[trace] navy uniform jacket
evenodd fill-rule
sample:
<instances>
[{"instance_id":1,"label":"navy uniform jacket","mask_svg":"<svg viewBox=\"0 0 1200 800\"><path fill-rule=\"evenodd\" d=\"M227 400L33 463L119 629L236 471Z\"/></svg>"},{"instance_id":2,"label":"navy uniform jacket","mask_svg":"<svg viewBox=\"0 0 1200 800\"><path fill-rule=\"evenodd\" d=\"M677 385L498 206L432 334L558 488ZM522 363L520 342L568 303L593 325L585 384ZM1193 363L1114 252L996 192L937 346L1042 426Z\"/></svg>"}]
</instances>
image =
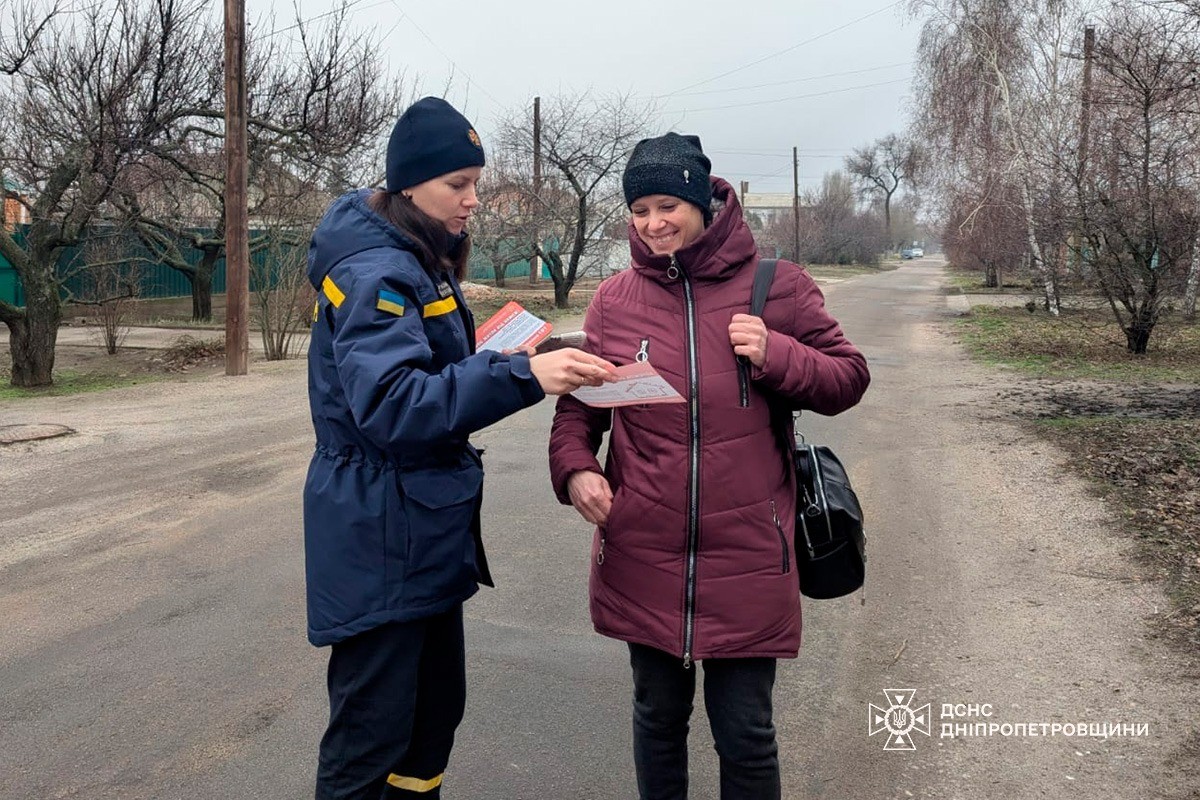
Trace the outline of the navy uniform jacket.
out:
<instances>
[{"instance_id":1,"label":"navy uniform jacket","mask_svg":"<svg viewBox=\"0 0 1200 800\"><path fill-rule=\"evenodd\" d=\"M490 582L478 534L483 473L478 454L468 443L468 435L544 398L526 356L474 351L474 323L455 278L444 274L435 280L418 263L405 236L366 206L367 189L336 199L314 232L309 255L309 278L319 291L309 353L309 393L316 443L304 490L308 636L313 645L327 645L386 622L410 620L443 612L477 592L479 581Z\"/></svg>"}]
</instances>

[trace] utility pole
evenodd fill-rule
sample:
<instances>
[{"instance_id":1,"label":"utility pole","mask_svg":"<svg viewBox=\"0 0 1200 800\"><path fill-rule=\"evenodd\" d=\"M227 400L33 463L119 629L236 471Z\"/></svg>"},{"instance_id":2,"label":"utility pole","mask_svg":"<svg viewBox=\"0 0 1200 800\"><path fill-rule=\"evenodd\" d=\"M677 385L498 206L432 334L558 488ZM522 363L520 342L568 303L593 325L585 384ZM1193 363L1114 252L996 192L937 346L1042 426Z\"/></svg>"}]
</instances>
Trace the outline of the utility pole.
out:
<instances>
[{"instance_id":1,"label":"utility pole","mask_svg":"<svg viewBox=\"0 0 1200 800\"><path fill-rule=\"evenodd\" d=\"M1085 27L1084 40L1084 63L1082 84L1079 159L1080 183L1084 182L1089 152L1090 121L1092 102L1092 70L1094 54L1095 34L1095 27L1089 25Z\"/></svg>"},{"instance_id":2,"label":"utility pole","mask_svg":"<svg viewBox=\"0 0 1200 800\"><path fill-rule=\"evenodd\" d=\"M1087 190L1089 150L1090 142L1090 123L1092 104L1092 71L1094 56L1095 26L1087 25L1084 32L1083 74L1082 79L1081 100L1080 135L1078 158L1077 193L1080 199L1080 218L1076 233L1076 245L1078 264L1082 272L1087 270L1086 255L1087 245L1085 239L1087 231L1087 205L1089 201Z\"/></svg>"},{"instance_id":3,"label":"utility pole","mask_svg":"<svg viewBox=\"0 0 1200 800\"><path fill-rule=\"evenodd\" d=\"M798 183L798 147L793 147L793 174L794 184L793 189L794 243L793 257L795 261L799 262L800 258L799 247L800 233L799 235L800 225Z\"/></svg>"},{"instance_id":4,"label":"utility pole","mask_svg":"<svg viewBox=\"0 0 1200 800\"><path fill-rule=\"evenodd\" d=\"M226 375L246 375L248 370L249 265L246 160L247 152L245 72L245 15L244 0L225 0L224 52L225 90L226 224Z\"/></svg>"},{"instance_id":5,"label":"utility pole","mask_svg":"<svg viewBox=\"0 0 1200 800\"><path fill-rule=\"evenodd\" d=\"M541 210L540 199L542 184L541 155L541 130L540 95L534 98L533 119L533 189L535 197L534 205L535 223ZM537 284L540 277L541 267L541 257L536 253L531 257L529 281L531 285ZM534 241L540 243L540 232L536 223L533 231Z\"/></svg>"}]
</instances>

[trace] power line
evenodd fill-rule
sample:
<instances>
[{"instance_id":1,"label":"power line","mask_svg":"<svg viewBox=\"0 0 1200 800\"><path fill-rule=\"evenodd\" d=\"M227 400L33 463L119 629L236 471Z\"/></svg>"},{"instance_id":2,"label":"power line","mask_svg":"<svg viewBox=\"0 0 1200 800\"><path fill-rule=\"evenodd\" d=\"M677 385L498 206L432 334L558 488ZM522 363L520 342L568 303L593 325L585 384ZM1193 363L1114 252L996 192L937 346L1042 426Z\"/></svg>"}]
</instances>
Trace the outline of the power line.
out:
<instances>
[{"instance_id":1,"label":"power line","mask_svg":"<svg viewBox=\"0 0 1200 800\"><path fill-rule=\"evenodd\" d=\"M781 81L721 89L703 90L695 92L679 92L661 95L651 95L653 99L675 96L681 97L742 91L807 82L830 78L862 74L900 67L910 66L916 62L910 61L857 70L831 73Z\"/></svg>"},{"instance_id":2,"label":"power line","mask_svg":"<svg viewBox=\"0 0 1200 800\"><path fill-rule=\"evenodd\" d=\"M739 172L735 170L725 170L724 172L734 175L740 178L749 178L753 177L762 178L772 178L781 177L785 170L781 170L775 173L749 173ZM799 178L805 180L818 180L825 176L805 175L800 175Z\"/></svg>"},{"instance_id":3,"label":"power line","mask_svg":"<svg viewBox=\"0 0 1200 800\"><path fill-rule=\"evenodd\" d=\"M787 153L780 151L717 150L705 150L709 153L728 155L780 158L787 157ZM799 154L803 157L815 158L826 157L840 157L847 152L843 149L834 149L799 149Z\"/></svg>"},{"instance_id":4,"label":"power line","mask_svg":"<svg viewBox=\"0 0 1200 800\"><path fill-rule=\"evenodd\" d=\"M693 109L686 109L676 110L670 113L681 114L696 113L710 111L777 104L794 100L826 96L842 93L908 82L912 79L910 75L905 78L821 92L786 97L776 99Z\"/></svg>"},{"instance_id":5,"label":"power line","mask_svg":"<svg viewBox=\"0 0 1200 800\"><path fill-rule=\"evenodd\" d=\"M404 11L396 0L389 0L403 18L407 19L434 49L438 51L456 71L461 71L467 78L468 89L472 84L487 96L498 108L503 109L503 104L482 85L476 81L451 58L424 30L413 17Z\"/></svg>"},{"instance_id":6,"label":"power line","mask_svg":"<svg viewBox=\"0 0 1200 800\"><path fill-rule=\"evenodd\" d=\"M344 12L353 10L365 0L350 0L344 6L300 20L286 27L274 29L264 34L260 34L255 38L266 39L285 32L297 29L314 21L339 14ZM379 0L364 7L360 10L365 10L387 4L390 0Z\"/></svg>"},{"instance_id":7,"label":"power line","mask_svg":"<svg viewBox=\"0 0 1200 800\"><path fill-rule=\"evenodd\" d=\"M663 96L668 97L740 72L838 32L898 6L905 0L898 0L888 5L854 20L783 49L767 55L754 61L712 77L689 85Z\"/></svg>"}]
</instances>

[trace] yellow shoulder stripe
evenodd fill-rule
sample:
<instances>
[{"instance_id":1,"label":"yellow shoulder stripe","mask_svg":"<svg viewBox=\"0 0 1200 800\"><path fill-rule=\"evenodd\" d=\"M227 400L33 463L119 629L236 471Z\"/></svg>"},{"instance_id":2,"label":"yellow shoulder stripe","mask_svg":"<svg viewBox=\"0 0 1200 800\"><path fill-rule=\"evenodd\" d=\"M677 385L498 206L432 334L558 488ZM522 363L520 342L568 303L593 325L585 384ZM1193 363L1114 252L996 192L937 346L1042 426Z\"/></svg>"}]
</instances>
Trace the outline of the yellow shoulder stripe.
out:
<instances>
[{"instance_id":1,"label":"yellow shoulder stripe","mask_svg":"<svg viewBox=\"0 0 1200 800\"><path fill-rule=\"evenodd\" d=\"M442 784L444 773L438 775L433 778L426 780L390 774L387 779L387 783L392 786L399 789L412 792L422 793L430 791L436 788Z\"/></svg>"},{"instance_id":2,"label":"yellow shoulder stripe","mask_svg":"<svg viewBox=\"0 0 1200 800\"><path fill-rule=\"evenodd\" d=\"M423 317L427 318L446 314L458 309L456 300L453 295L444 299L425 305L423 311Z\"/></svg>"},{"instance_id":3,"label":"yellow shoulder stripe","mask_svg":"<svg viewBox=\"0 0 1200 800\"><path fill-rule=\"evenodd\" d=\"M322 283L322 288L324 293L333 305L337 308L345 301L345 294L340 290L329 276L326 276Z\"/></svg>"}]
</instances>

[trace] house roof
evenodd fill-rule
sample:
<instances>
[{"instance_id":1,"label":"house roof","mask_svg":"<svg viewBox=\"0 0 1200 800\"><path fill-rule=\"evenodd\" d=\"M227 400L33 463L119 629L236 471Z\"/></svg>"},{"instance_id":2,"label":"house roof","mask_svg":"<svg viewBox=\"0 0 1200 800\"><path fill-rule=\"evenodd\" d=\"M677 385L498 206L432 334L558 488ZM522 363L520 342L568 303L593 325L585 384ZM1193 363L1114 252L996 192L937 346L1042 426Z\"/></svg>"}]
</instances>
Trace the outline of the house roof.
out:
<instances>
[{"instance_id":1,"label":"house roof","mask_svg":"<svg viewBox=\"0 0 1200 800\"><path fill-rule=\"evenodd\" d=\"M792 209L794 200L792 193L755 193L747 192L742 201L743 208L754 210L777 209Z\"/></svg>"}]
</instances>

